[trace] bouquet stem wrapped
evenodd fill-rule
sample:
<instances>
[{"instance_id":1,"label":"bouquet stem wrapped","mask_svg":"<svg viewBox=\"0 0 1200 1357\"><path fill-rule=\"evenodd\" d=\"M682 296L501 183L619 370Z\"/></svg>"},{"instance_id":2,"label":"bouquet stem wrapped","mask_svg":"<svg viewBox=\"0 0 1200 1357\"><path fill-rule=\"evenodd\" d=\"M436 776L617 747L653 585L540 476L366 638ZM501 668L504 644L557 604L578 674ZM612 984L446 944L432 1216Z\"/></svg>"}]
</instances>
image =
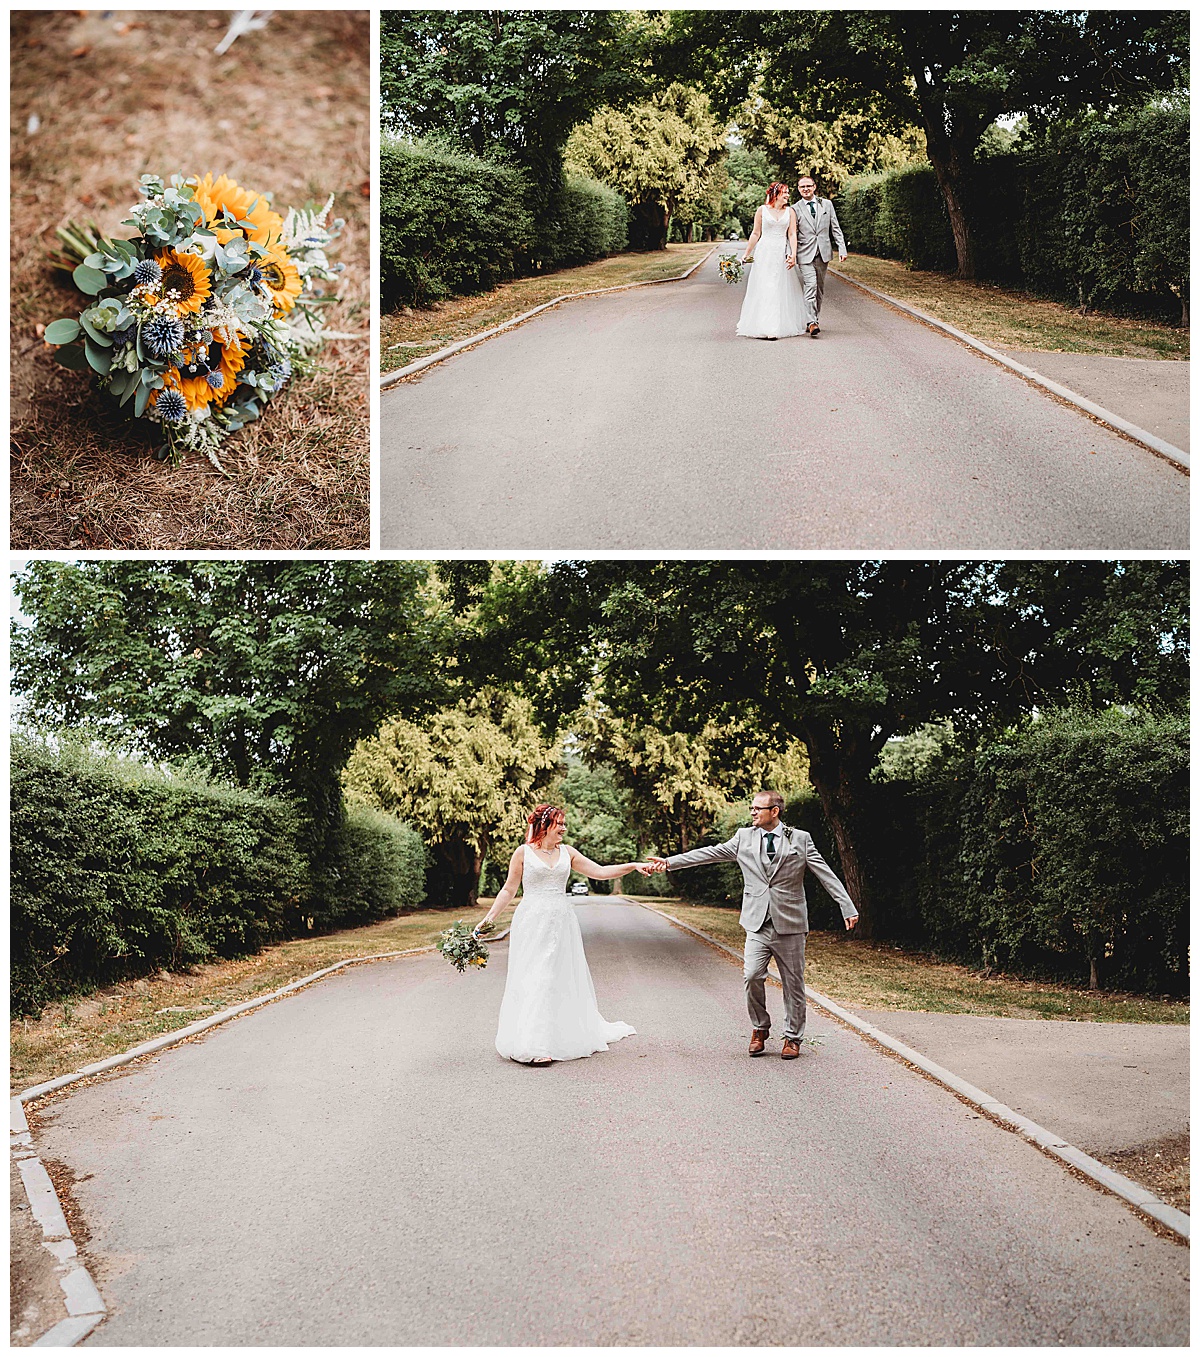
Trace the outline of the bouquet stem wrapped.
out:
<instances>
[{"instance_id":1,"label":"bouquet stem wrapped","mask_svg":"<svg viewBox=\"0 0 1200 1357\"><path fill-rule=\"evenodd\" d=\"M328 221L333 194L319 211L289 211L285 219L273 210L268 199L225 177L141 176L141 198L124 224L139 232L132 240L106 239L93 224L67 223L56 231L61 248L54 261L71 269L75 285L92 299L77 318L57 319L44 333L63 366L94 374L97 384L137 418L155 423L164 440L155 455L178 464L189 451L201 452L224 474L217 452L226 437L256 419L322 341L321 305L331 300L315 291L317 282L333 280L343 265L330 265L327 250L345 223Z\"/></svg>"}]
</instances>

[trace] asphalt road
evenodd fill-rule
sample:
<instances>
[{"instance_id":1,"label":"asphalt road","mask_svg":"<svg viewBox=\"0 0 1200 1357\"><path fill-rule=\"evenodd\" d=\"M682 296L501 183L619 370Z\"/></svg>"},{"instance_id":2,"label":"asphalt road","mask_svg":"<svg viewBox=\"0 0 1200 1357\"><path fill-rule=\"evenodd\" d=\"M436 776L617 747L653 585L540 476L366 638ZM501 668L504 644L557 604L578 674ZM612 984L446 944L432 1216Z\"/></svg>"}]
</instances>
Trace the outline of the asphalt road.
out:
<instances>
[{"instance_id":1,"label":"asphalt road","mask_svg":"<svg viewBox=\"0 0 1200 1357\"><path fill-rule=\"evenodd\" d=\"M794 1062L749 1058L739 970L708 947L636 905L586 904L579 910L603 1015L632 1022L639 1034L592 1058L536 1070L500 1060L491 1048L504 974L503 943L486 971L460 976L435 955L353 968L137 1067L62 1098L39 1138L44 1152L76 1170L76 1200L91 1230L90 1254L112 1315L87 1342L97 1345L1180 1345L1188 1343L1188 1250L1157 1236L1130 1211L847 1030L817 1016L809 1028L823 1043Z\"/></svg>"},{"instance_id":2,"label":"asphalt road","mask_svg":"<svg viewBox=\"0 0 1200 1357\"><path fill-rule=\"evenodd\" d=\"M720 281L714 256L686 282L569 302L381 394L381 534L385 549L548 551L635 549L1182 549L1188 545L1188 478L1170 464L1104 429L960 344L830 277L820 339L749 340L733 333L745 288Z\"/></svg>"}]
</instances>

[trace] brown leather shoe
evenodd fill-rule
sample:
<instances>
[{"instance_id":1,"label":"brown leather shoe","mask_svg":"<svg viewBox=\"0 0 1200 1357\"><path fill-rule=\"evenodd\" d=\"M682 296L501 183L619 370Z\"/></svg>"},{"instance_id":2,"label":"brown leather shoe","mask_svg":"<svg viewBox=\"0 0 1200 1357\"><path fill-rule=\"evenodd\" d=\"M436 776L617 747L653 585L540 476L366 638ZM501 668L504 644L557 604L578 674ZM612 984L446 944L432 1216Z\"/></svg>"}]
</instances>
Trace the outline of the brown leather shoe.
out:
<instances>
[{"instance_id":1,"label":"brown leather shoe","mask_svg":"<svg viewBox=\"0 0 1200 1357\"><path fill-rule=\"evenodd\" d=\"M819 323L813 322L809 328L809 333L812 338L817 338L820 333L820 328Z\"/></svg>"},{"instance_id":2,"label":"brown leather shoe","mask_svg":"<svg viewBox=\"0 0 1200 1357\"><path fill-rule=\"evenodd\" d=\"M750 1056L759 1056L765 1053L765 1042L769 1035L769 1029L753 1029L748 1052Z\"/></svg>"},{"instance_id":3,"label":"brown leather shoe","mask_svg":"<svg viewBox=\"0 0 1200 1357\"><path fill-rule=\"evenodd\" d=\"M798 1040L785 1038L781 1054L781 1058L786 1060L798 1058L800 1051L800 1044Z\"/></svg>"}]
</instances>

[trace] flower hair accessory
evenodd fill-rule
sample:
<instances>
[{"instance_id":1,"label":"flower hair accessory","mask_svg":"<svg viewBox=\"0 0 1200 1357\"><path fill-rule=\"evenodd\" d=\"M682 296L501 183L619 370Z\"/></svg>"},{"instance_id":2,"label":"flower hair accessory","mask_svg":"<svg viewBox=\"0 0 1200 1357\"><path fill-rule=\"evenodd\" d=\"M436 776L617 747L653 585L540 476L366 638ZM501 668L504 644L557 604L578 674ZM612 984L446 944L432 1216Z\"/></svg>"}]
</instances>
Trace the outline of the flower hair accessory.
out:
<instances>
[{"instance_id":1,"label":"flower hair accessory","mask_svg":"<svg viewBox=\"0 0 1200 1357\"><path fill-rule=\"evenodd\" d=\"M563 810L546 803L539 803L527 818L527 827L526 842L537 845L554 824L566 822Z\"/></svg>"}]
</instances>

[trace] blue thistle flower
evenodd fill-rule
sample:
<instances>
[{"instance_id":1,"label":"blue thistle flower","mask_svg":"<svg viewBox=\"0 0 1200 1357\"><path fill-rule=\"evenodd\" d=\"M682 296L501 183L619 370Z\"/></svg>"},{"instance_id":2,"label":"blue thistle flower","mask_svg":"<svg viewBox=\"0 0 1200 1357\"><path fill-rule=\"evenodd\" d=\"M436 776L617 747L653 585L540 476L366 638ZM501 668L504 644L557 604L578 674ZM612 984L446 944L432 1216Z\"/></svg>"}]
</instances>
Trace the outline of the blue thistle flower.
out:
<instances>
[{"instance_id":1,"label":"blue thistle flower","mask_svg":"<svg viewBox=\"0 0 1200 1357\"><path fill-rule=\"evenodd\" d=\"M278 392L291 377L293 369L289 359L283 357L278 361L271 364L267 371L274 381L274 391Z\"/></svg>"},{"instance_id":2,"label":"blue thistle flower","mask_svg":"<svg viewBox=\"0 0 1200 1357\"><path fill-rule=\"evenodd\" d=\"M142 340L144 348L151 358L162 361L182 349L185 341L185 334L182 322L176 318L160 314L151 317L142 327Z\"/></svg>"},{"instance_id":3,"label":"blue thistle flower","mask_svg":"<svg viewBox=\"0 0 1200 1357\"><path fill-rule=\"evenodd\" d=\"M164 423L176 424L182 422L186 418L187 412L186 404L182 395L174 389L166 389L159 392L155 404L155 409Z\"/></svg>"},{"instance_id":4,"label":"blue thistle flower","mask_svg":"<svg viewBox=\"0 0 1200 1357\"><path fill-rule=\"evenodd\" d=\"M113 332L113 339L114 347L118 348L134 342L136 331L136 323L132 323Z\"/></svg>"},{"instance_id":5,"label":"blue thistle flower","mask_svg":"<svg viewBox=\"0 0 1200 1357\"><path fill-rule=\"evenodd\" d=\"M135 285L144 285L157 286L162 280L162 271L160 266L154 259L141 260L135 267L133 277Z\"/></svg>"},{"instance_id":6,"label":"blue thistle flower","mask_svg":"<svg viewBox=\"0 0 1200 1357\"><path fill-rule=\"evenodd\" d=\"M215 391L219 391L223 389L225 382L224 375L219 371L209 371L206 375L206 381L209 387Z\"/></svg>"}]
</instances>

